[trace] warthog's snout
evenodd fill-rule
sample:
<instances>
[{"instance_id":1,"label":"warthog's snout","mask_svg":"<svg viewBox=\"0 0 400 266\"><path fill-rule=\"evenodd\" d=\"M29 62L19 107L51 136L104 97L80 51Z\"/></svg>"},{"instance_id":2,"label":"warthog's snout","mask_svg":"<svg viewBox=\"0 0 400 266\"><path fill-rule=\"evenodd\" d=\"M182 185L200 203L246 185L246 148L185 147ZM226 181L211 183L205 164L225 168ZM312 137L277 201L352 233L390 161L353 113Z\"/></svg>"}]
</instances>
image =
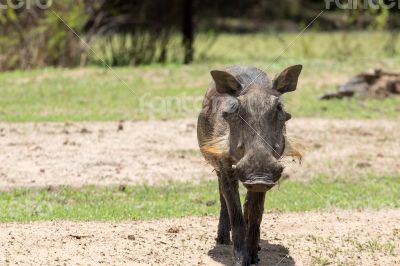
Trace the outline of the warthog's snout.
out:
<instances>
[{"instance_id":1,"label":"warthog's snout","mask_svg":"<svg viewBox=\"0 0 400 266\"><path fill-rule=\"evenodd\" d=\"M283 171L283 166L274 157L270 155L266 149L253 149L247 153L237 164L232 166L235 172L235 174L247 189L248 191L255 192L265 192L269 190L277 183L280 178Z\"/></svg>"},{"instance_id":2,"label":"warthog's snout","mask_svg":"<svg viewBox=\"0 0 400 266\"><path fill-rule=\"evenodd\" d=\"M249 190L247 191L256 192L265 192L269 190L276 184L280 177L280 174L278 177L274 177L271 175L265 174L267 175L250 175L243 183L243 185Z\"/></svg>"}]
</instances>

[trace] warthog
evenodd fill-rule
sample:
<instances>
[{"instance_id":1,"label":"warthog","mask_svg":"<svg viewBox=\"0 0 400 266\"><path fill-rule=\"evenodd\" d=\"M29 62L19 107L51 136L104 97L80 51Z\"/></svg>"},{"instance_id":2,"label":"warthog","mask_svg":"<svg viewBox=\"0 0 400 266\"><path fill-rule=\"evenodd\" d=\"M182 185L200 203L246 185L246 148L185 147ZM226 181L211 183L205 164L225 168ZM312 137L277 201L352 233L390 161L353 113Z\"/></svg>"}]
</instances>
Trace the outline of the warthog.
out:
<instances>
[{"instance_id":1,"label":"warthog","mask_svg":"<svg viewBox=\"0 0 400 266\"><path fill-rule=\"evenodd\" d=\"M232 231L232 237L235 263L241 265L250 265L259 261L258 256L260 233L260 225L264 208L265 192L272 188L280 178L284 167L278 162L283 155L297 156L301 155L290 145L286 137L285 122L291 118L290 114L285 111L281 98L282 94L296 90L298 78L302 68L300 64L286 69L272 81L264 72L254 67L242 66L234 66L221 70L210 71L213 80L205 96L200 114L198 118L198 140L201 152L207 161L214 167L218 177L221 208L217 236L216 240L218 244L230 244L230 231ZM238 179L247 187L247 192L243 214L238 189Z\"/></svg>"}]
</instances>

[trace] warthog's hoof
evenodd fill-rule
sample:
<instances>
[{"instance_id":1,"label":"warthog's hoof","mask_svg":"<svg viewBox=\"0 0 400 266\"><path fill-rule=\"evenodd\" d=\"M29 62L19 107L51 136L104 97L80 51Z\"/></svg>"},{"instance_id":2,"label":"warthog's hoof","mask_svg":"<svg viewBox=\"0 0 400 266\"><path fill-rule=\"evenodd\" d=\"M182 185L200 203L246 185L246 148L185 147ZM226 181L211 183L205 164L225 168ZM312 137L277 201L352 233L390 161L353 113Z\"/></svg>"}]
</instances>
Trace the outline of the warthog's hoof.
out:
<instances>
[{"instance_id":1,"label":"warthog's hoof","mask_svg":"<svg viewBox=\"0 0 400 266\"><path fill-rule=\"evenodd\" d=\"M232 240L231 242L229 235L228 237L219 237L215 238L217 244L224 245L230 245L232 244Z\"/></svg>"},{"instance_id":2,"label":"warthog's hoof","mask_svg":"<svg viewBox=\"0 0 400 266\"><path fill-rule=\"evenodd\" d=\"M234 265L237 266L248 266L252 265L257 264L261 261L260 260L257 253L259 253L256 251L254 252L246 252L242 255L243 254L238 255L238 253L234 253L235 257L234 256L235 260Z\"/></svg>"}]
</instances>

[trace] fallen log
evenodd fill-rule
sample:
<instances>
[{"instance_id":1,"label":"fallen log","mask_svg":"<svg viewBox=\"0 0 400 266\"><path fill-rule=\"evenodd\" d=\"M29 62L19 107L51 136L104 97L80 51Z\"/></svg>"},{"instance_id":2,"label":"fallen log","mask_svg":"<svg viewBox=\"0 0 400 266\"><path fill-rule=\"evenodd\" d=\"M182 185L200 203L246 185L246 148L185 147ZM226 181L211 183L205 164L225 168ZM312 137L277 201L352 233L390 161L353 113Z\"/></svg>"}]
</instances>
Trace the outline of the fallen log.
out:
<instances>
[{"instance_id":1,"label":"fallen log","mask_svg":"<svg viewBox=\"0 0 400 266\"><path fill-rule=\"evenodd\" d=\"M393 95L400 95L400 73L396 73L386 72L380 69L375 69L368 72L358 74L350 79L344 84L340 86L336 92L330 92L325 94L320 97L321 100L340 99L349 97L358 96L365 98L384 98L389 97Z\"/></svg>"}]
</instances>

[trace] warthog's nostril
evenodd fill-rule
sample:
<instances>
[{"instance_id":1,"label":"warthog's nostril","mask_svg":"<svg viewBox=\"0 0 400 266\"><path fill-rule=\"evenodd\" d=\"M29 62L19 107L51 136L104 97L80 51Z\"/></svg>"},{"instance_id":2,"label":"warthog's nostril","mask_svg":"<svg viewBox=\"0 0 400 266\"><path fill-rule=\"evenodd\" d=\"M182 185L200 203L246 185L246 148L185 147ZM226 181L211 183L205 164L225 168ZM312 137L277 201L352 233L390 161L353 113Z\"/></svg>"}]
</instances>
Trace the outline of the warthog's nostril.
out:
<instances>
[{"instance_id":1,"label":"warthog's nostril","mask_svg":"<svg viewBox=\"0 0 400 266\"><path fill-rule=\"evenodd\" d=\"M244 186L250 191L257 192L265 192L271 189L276 183L268 176L250 176L243 182Z\"/></svg>"}]
</instances>

